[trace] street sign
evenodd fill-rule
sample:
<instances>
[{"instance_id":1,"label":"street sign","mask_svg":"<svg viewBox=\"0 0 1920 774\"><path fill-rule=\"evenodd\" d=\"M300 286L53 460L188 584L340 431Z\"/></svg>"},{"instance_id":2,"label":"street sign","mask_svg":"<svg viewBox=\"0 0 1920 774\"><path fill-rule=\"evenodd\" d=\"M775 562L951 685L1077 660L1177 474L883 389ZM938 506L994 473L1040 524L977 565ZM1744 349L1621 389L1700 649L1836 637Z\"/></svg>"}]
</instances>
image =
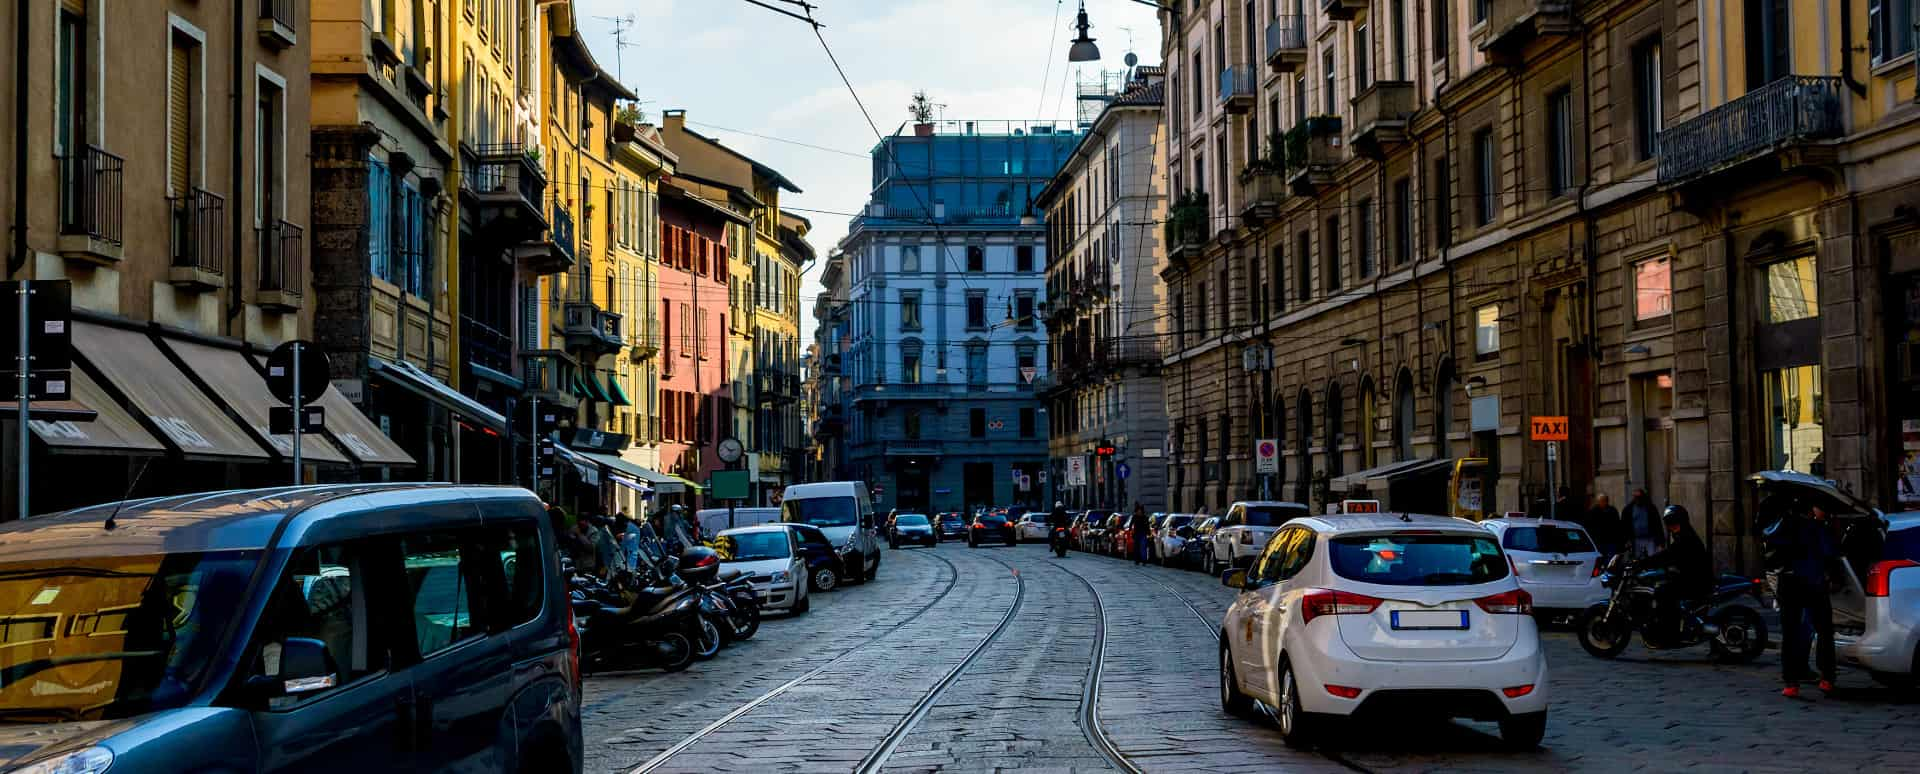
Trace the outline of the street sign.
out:
<instances>
[{"instance_id":1,"label":"street sign","mask_svg":"<svg viewBox=\"0 0 1920 774\"><path fill-rule=\"evenodd\" d=\"M71 370L39 371L29 371L29 397L33 400L69 400L71 396ZM0 401L16 401L20 398L17 371L9 371L7 378L0 378Z\"/></svg>"},{"instance_id":2,"label":"street sign","mask_svg":"<svg viewBox=\"0 0 1920 774\"><path fill-rule=\"evenodd\" d=\"M1568 441L1569 422L1567 416L1533 416L1530 421L1531 441Z\"/></svg>"},{"instance_id":3,"label":"street sign","mask_svg":"<svg viewBox=\"0 0 1920 774\"><path fill-rule=\"evenodd\" d=\"M71 282L67 280L37 280L31 282L28 304L28 344L32 362L30 371L63 371L71 368L70 326L71 310ZM12 349L19 336L20 322L17 315L0 315L0 347ZM17 296L21 286L19 281L0 281L0 294ZM0 372L17 373L17 361L9 356Z\"/></svg>"},{"instance_id":4,"label":"street sign","mask_svg":"<svg viewBox=\"0 0 1920 774\"><path fill-rule=\"evenodd\" d=\"M716 470L710 474L708 495L713 499L726 500L744 500L748 498L751 486L751 472L746 470Z\"/></svg>"},{"instance_id":5,"label":"street sign","mask_svg":"<svg viewBox=\"0 0 1920 774\"><path fill-rule=\"evenodd\" d=\"M1066 458L1066 486L1083 486L1087 484L1086 458L1079 455L1074 455Z\"/></svg>"},{"instance_id":6,"label":"street sign","mask_svg":"<svg viewBox=\"0 0 1920 774\"><path fill-rule=\"evenodd\" d=\"M269 409L270 432L276 435L291 434L295 432L293 419L294 413L292 406L274 406ZM298 432L305 433L313 433L321 431L325 427L324 408L320 406L301 406L302 422Z\"/></svg>"},{"instance_id":7,"label":"street sign","mask_svg":"<svg viewBox=\"0 0 1920 774\"><path fill-rule=\"evenodd\" d=\"M1376 514L1381 512L1381 503L1377 500L1342 500L1342 513L1351 514Z\"/></svg>"},{"instance_id":8,"label":"street sign","mask_svg":"<svg viewBox=\"0 0 1920 774\"><path fill-rule=\"evenodd\" d=\"M284 403L310 402L319 399L330 383L330 367L324 351L312 342L296 340L281 344L270 353L267 360L267 382L271 393ZM300 361L297 368L294 361L296 350ZM296 371L299 378L299 385L294 385Z\"/></svg>"},{"instance_id":9,"label":"street sign","mask_svg":"<svg viewBox=\"0 0 1920 774\"><path fill-rule=\"evenodd\" d=\"M1124 480L1130 478L1130 466L1124 462L1116 464L1115 472L1119 479Z\"/></svg>"},{"instance_id":10,"label":"street sign","mask_svg":"<svg viewBox=\"0 0 1920 774\"><path fill-rule=\"evenodd\" d=\"M1277 441L1273 439L1262 439L1256 441L1256 474L1271 474L1279 472L1279 449Z\"/></svg>"},{"instance_id":11,"label":"street sign","mask_svg":"<svg viewBox=\"0 0 1920 774\"><path fill-rule=\"evenodd\" d=\"M1024 382L1030 384L1035 380L1037 373L1037 367L1034 366L1020 367L1020 374Z\"/></svg>"}]
</instances>

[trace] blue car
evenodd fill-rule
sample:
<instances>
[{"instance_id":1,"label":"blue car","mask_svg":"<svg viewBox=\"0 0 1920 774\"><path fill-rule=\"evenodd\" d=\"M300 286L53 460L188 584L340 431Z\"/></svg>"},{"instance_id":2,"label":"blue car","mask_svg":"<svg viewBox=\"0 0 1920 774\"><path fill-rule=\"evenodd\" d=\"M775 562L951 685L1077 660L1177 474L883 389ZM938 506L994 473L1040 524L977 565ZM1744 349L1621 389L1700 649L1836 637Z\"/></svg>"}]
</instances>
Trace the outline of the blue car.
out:
<instances>
[{"instance_id":1,"label":"blue car","mask_svg":"<svg viewBox=\"0 0 1920 774\"><path fill-rule=\"evenodd\" d=\"M209 493L129 501L0 525L0 616L8 633L0 647L0 768L84 773L441 770L579 772L582 761L578 642L559 569L554 533L538 500L523 489L437 485L328 485Z\"/></svg>"}]
</instances>

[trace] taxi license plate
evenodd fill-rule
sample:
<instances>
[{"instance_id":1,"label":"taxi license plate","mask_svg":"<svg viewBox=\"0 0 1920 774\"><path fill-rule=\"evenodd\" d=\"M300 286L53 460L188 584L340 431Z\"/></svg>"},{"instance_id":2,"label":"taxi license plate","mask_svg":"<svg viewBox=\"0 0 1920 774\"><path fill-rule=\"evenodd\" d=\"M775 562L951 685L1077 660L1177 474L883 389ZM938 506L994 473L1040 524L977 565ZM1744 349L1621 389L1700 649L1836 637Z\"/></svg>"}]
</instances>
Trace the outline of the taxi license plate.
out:
<instances>
[{"instance_id":1,"label":"taxi license plate","mask_svg":"<svg viewBox=\"0 0 1920 774\"><path fill-rule=\"evenodd\" d=\"M1468 628L1468 613L1464 611L1391 611L1391 627L1396 630L1463 630Z\"/></svg>"}]
</instances>

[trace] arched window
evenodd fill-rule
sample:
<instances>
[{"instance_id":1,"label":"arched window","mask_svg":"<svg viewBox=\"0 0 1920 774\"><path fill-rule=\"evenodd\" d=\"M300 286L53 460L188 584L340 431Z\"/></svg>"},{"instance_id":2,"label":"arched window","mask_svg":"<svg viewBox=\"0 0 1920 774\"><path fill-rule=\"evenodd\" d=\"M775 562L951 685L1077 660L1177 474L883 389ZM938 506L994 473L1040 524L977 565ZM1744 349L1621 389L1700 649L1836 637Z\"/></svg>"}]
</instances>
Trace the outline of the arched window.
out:
<instances>
[{"instance_id":1,"label":"arched window","mask_svg":"<svg viewBox=\"0 0 1920 774\"><path fill-rule=\"evenodd\" d=\"M1330 381L1326 389L1326 396L1324 409L1325 437L1324 441L1328 454L1327 474L1330 479L1344 474L1344 461L1341 449L1344 439L1343 427L1344 417L1344 409L1342 392L1338 380Z\"/></svg>"},{"instance_id":2,"label":"arched window","mask_svg":"<svg viewBox=\"0 0 1920 774\"><path fill-rule=\"evenodd\" d=\"M1448 436L1453 427L1453 402L1456 379L1452 360L1447 360L1437 369L1432 395L1434 403L1434 435L1436 447L1440 452L1435 455L1442 458L1452 457L1451 446Z\"/></svg>"},{"instance_id":3,"label":"arched window","mask_svg":"<svg viewBox=\"0 0 1920 774\"><path fill-rule=\"evenodd\" d=\"M1415 419L1415 400L1411 370L1402 368L1397 375L1394 388L1393 442L1397 461L1413 460L1414 455L1412 438Z\"/></svg>"}]
</instances>

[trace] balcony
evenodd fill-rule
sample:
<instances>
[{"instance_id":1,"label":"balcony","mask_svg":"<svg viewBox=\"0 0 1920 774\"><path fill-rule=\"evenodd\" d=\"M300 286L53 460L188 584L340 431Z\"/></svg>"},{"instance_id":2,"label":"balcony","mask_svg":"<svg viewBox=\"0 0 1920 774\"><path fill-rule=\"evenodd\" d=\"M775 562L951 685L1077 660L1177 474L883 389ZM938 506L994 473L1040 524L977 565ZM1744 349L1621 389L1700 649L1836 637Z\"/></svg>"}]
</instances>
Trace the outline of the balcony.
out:
<instances>
[{"instance_id":1,"label":"balcony","mask_svg":"<svg viewBox=\"0 0 1920 774\"><path fill-rule=\"evenodd\" d=\"M521 356L523 382L527 396L538 399L541 403L569 407L577 406L579 398L575 393L575 377L577 366L571 357L563 353L548 351L523 352Z\"/></svg>"},{"instance_id":2,"label":"balcony","mask_svg":"<svg viewBox=\"0 0 1920 774\"><path fill-rule=\"evenodd\" d=\"M195 187L187 195L169 198L170 250L169 282L177 287L199 290L223 288L225 260L224 198Z\"/></svg>"},{"instance_id":3,"label":"balcony","mask_svg":"<svg viewBox=\"0 0 1920 774\"><path fill-rule=\"evenodd\" d=\"M1337 20L1352 20L1358 12L1366 10L1368 6L1368 0L1321 0L1320 6L1321 10L1327 17Z\"/></svg>"},{"instance_id":4,"label":"balcony","mask_svg":"<svg viewBox=\"0 0 1920 774\"><path fill-rule=\"evenodd\" d=\"M1240 173L1241 195L1241 208L1239 213L1243 220L1255 222L1263 221L1276 216L1286 195L1283 163L1276 159L1258 159Z\"/></svg>"},{"instance_id":5,"label":"balcony","mask_svg":"<svg viewBox=\"0 0 1920 774\"><path fill-rule=\"evenodd\" d=\"M487 145L475 147L462 143L460 150L462 163L461 192L464 198L479 208L481 228L489 231L491 236L504 237L512 243L534 240L549 228L543 210L546 180L535 157L523 146L516 144Z\"/></svg>"},{"instance_id":6,"label":"balcony","mask_svg":"<svg viewBox=\"0 0 1920 774\"><path fill-rule=\"evenodd\" d=\"M1377 159L1382 158L1390 147L1398 146L1407 142L1409 118L1419 108L1414 83L1403 81L1376 81L1352 100L1354 123L1351 138L1355 152L1365 157Z\"/></svg>"},{"instance_id":7,"label":"balcony","mask_svg":"<svg viewBox=\"0 0 1920 774\"><path fill-rule=\"evenodd\" d=\"M1753 162L1772 158L1779 165L1754 170L1762 174L1832 163L1836 153L1831 146L1820 141L1844 136L1842 79L1834 76L1786 76L1664 131L1658 137L1658 180L1663 189L1689 185Z\"/></svg>"},{"instance_id":8,"label":"balcony","mask_svg":"<svg viewBox=\"0 0 1920 774\"><path fill-rule=\"evenodd\" d=\"M629 345L628 353L630 361L636 363L644 362L653 358L659 353L661 345L658 320L652 320L650 330L636 333Z\"/></svg>"},{"instance_id":9,"label":"balcony","mask_svg":"<svg viewBox=\"0 0 1920 774\"><path fill-rule=\"evenodd\" d=\"M563 331L568 351L582 351L594 356L616 352L623 345L622 322L621 315L602 310L593 303L570 302L563 305Z\"/></svg>"},{"instance_id":10,"label":"balcony","mask_svg":"<svg viewBox=\"0 0 1920 774\"><path fill-rule=\"evenodd\" d=\"M1221 71L1219 78L1218 100L1230 114L1244 114L1254 107L1256 100L1256 81L1252 67L1245 65L1230 65Z\"/></svg>"},{"instance_id":11,"label":"balcony","mask_svg":"<svg viewBox=\"0 0 1920 774\"><path fill-rule=\"evenodd\" d=\"M503 375L512 376L514 348L513 337L498 328L466 315L461 315L461 339L462 357L472 366L489 369Z\"/></svg>"},{"instance_id":12,"label":"balcony","mask_svg":"<svg viewBox=\"0 0 1920 774\"><path fill-rule=\"evenodd\" d=\"M1321 187L1331 183L1334 170L1343 160L1339 140L1342 122L1338 117L1322 116L1309 118L1286 133L1287 182L1294 192L1303 195L1310 195Z\"/></svg>"},{"instance_id":13,"label":"balcony","mask_svg":"<svg viewBox=\"0 0 1920 774\"><path fill-rule=\"evenodd\" d=\"M297 0L259 0L259 13L257 21L257 30L260 40L271 49L282 50L297 45L297 24L300 14L297 8Z\"/></svg>"},{"instance_id":14,"label":"balcony","mask_svg":"<svg viewBox=\"0 0 1920 774\"><path fill-rule=\"evenodd\" d=\"M569 210L556 204L550 210L551 215L550 226L536 239L518 244L514 249L516 261L525 269L535 275L547 275L564 273L572 269L575 263L575 236L573 219Z\"/></svg>"},{"instance_id":15,"label":"balcony","mask_svg":"<svg viewBox=\"0 0 1920 774\"><path fill-rule=\"evenodd\" d=\"M260 262L258 303L267 308L282 311L291 311L300 308L303 292L304 266L303 258L304 232L300 227L278 219L256 229Z\"/></svg>"},{"instance_id":16,"label":"balcony","mask_svg":"<svg viewBox=\"0 0 1920 774\"><path fill-rule=\"evenodd\" d=\"M90 145L77 154L59 157L60 195L60 232L57 249L65 258L109 266L122 260L122 235L124 158Z\"/></svg>"},{"instance_id":17,"label":"balcony","mask_svg":"<svg viewBox=\"0 0 1920 774\"><path fill-rule=\"evenodd\" d=\"M1198 257L1210 235L1207 197L1204 193L1185 195L1171 207L1168 219L1164 226L1169 262L1177 266Z\"/></svg>"},{"instance_id":18,"label":"balcony","mask_svg":"<svg viewBox=\"0 0 1920 774\"><path fill-rule=\"evenodd\" d=\"M1118 338L1103 341L1098 344L1099 360L1106 368L1139 367L1159 369L1163 358L1160 342L1157 338Z\"/></svg>"},{"instance_id":19,"label":"balcony","mask_svg":"<svg viewBox=\"0 0 1920 774\"><path fill-rule=\"evenodd\" d=\"M1526 45L1540 38L1569 35L1578 27L1572 0L1482 0L1490 5L1489 17L1470 30L1470 39L1474 46L1496 62L1511 62L1517 58Z\"/></svg>"},{"instance_id":20,"label":"balcony","mask_svg":"<svg viewBox=\"0 0 1920 774\"><path fill-rule=\"evenodd\" d=\"M1270 68L1277 72L1291 72L1305 65L1308 55L1306 40L1306 16L1286 14L1276 16L1266 29L1266 61Z\"/></svg>"},{"instance_id":21,"label":"balcony","mask_svg":"<svg viewBox=\"0 0 1920 774\"><path fill-rule=\"evenodd\" d=\"M943 403L954 395L955 391L967 389L965 385L936 382L920 382L916 383L892 383L860 385L854 388L853 401L931 401Z\"/></svg>"}]
</instances>

